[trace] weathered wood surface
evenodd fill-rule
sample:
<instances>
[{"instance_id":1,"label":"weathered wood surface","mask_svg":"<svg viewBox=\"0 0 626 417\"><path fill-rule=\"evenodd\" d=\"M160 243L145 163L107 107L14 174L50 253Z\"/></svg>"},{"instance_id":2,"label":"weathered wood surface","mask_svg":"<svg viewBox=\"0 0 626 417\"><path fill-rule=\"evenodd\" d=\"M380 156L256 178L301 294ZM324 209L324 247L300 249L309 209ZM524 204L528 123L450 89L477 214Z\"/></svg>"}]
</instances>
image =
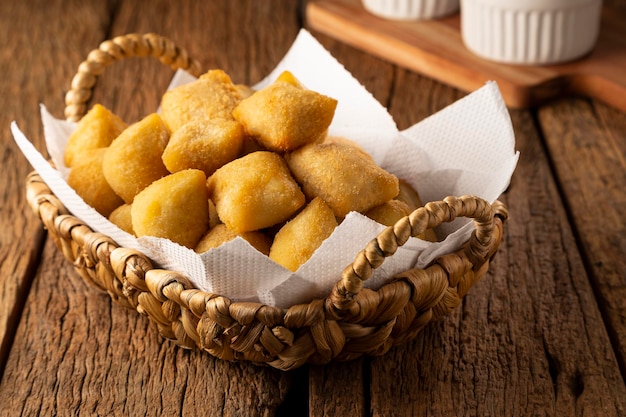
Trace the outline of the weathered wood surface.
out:
<instances>
[{"instance_id":1,"label":"weathered wood surface","mask_svg":"<svg viewBox=\"0 0 626 417\"><path fill-rule=\"evenodd\" d=\"M553 161L556 176L577 235L585 264L598 299L598 304L606 320L611 338L615 346L622 372L626 372L626 114L599 103L577 100L559 102L539 110L539 119L545 138L546 145Z\"/></svg>"},{"instance_id":2,"label":"weathered wood surface","mask_svg":"<svg viewBox=\"0 0 626 417\"><path fill-rule=\"evenodd\" d=\"M366 358L347 363L306 367L288 374L247 364L225 363L202 353L185 351L162 339L146 318L114 304L109 298L84 284L45 235L24 201L24 179L30 168L13 143L8 126L14 119L39 149L44 149L37 107L43 102L59 118L63 113L63 95L80 60L102 40L128 32L155 32L171 37L207 68L224 68L236 82L254 83L266 75L286 52L302 23L297 2L157 1L146 4L136 1L33 1L0 3L0 46L4 75L0 80L0 124L0 147L5 175L0 176L0 336L4 371L0 386L0 416L86 415L350 416L489 415L626 415L624 364L626 337L624 211L625 195L626 115L602 105L582 100L558 101L535 111L511 112L521 158L509 190L502 198L511 212L503 243L489 274L473 288L450 317L428 326L417 338L379 358ZM365 54L314 32L314 34L389 110L403 129L462 97L458 91ZM155 60L132 60L109 67L99 80L94 98L134 121L154 109L172 74Z\"/></svg>"}]
</instances>

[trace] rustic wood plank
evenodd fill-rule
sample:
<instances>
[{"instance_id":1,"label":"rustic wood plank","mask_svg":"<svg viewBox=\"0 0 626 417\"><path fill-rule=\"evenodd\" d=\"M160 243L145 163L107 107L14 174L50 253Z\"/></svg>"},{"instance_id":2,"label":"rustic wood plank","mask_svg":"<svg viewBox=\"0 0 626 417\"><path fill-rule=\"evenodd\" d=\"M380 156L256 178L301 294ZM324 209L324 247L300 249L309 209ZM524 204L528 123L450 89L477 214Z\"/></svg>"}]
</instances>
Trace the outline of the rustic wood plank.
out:
<instances>
[{"instance_id":1,"label":"rustic wood plank","mask_svg":"<svg viewBox=\"0 0 626 417\"><path fill-rule=\"evenodd\" d=\"M71 414L76 415L274 415L285 398L291 383L291 374L243 363L230 363L215 359L205 353L185 351L164 340L146 318L116 305L105 295L85 286L52 244L47 243L42 262L28 299L0 389L2 402L23 415ZM155 32L172 38L208 67L225 68L237 82L256 82L279 61L297 34L298 24L297 4L287 6L276 2L174 2L151 2L148 8L138 2L122 2L109 22L109 13L87 3L74 8L66 4L73 26L47 28L42 39L53 39L57 31L63 31L64 39L81 38L67 51L63 42L43 57L51 62L63 58L64 71L49 88L52 114L62 117L63 94L79 62L106 37L132 32ZM99 79L94 97L130 121L136 120L155 109L172 73L157 63L134 59L109 68ZM60 10L43 8L38 18L45 30L44 19L52 20L50 13L60 14ZM39 76L46 77L46 65L37 63ZM34 46L30 46L31 54L42 53ZM25 42L29 39L27 31L22 29Z\"/></svg>"},{"instance_id":2,"label":"rustic wood plank","mask_svg":"<svg viewBox=\"0 0 626 417\"><path fill-rule=\"evenodd\" d=\"M363 416L369 413L368 405L369 401L367 387L370 378L364 372L364 365L367 359L360 358L349 362L335 363L329 365L311 367L309 379L309 409L308 416Z\"/></svg>"},{"instance_id":3,"label":"rustic wood plank","mask_svg":"<svg viewBox=\"0 0 626 417\"><path fill-rule=\"evenodd\" d=\"M626 113L619 112L599 103L592 103L582 100L570 101L560 101L541 109L539 117L546 142L566 204L571 215L593 286L596 291L600 308L605 317L623 373L626 377L626 189Z\"/></svg>"},{"instance_id":4,"label":"rustic wood plank","mask_svg":"<svg viewBox=\"0 0 626 417\"><path fill-rule=\"evenodd\" d=\"M284 397L290 375L276 370L237 363L226 363L199 352L183 350L164 340L146 317L112 303L108 296L95 290L80 280L50 240L45 248L41 269L33 285L4 376L0 399L16 415L235 415L272 415Z\"/></svg>"},{"instance_id":5,"label":"rustic wood plank","mask_svg":"<svg viewBox=\"0 0 626 417\"><path fill-rule=\"evenodd\" d=\"M470 291L459 308L447 319L429 326L413 343L390 352L390 358L377 358L372 361L371 408L381 415L579 415L583 414L620 416L626 411L626 389L587 278L585 270L555 184L550 178L549 168L530 113L514 112L513 117L521 159L509 191L502 198L510 210L510 220L506 226L505 239L488 275ZM410 404L400 409L402 402Z\"/></svg>"},{"instance_id":6,"label":"rustic wood plank","mask_svg":"<svg viewBox=\"0 0 626 417\"><path fill-rule=\"evenodd\" d=\"M8 126L14 120L39 149L44 150L38 104L45 102L54 111L62 110L61 86L71 77L77 57L76 51L80 46L95 42L104 34L96 29L107 22L109 4L105 2L98 2L90 7L81 6L83 2L68 2L26 1L26 2L0 2L0 44L3 50L0 59L4 74L0 78L0 106L3 110L0 114L0 158L4 174L0 176L0 290L0 369L3 368L30 284L43 243L43 235L41 226L28 207L24 196L26 176L32 169L15 144ZM88 32L69 37L68 29L62 25L74 25L73 17L95 26ZM60 15L65 7L76 7L76 12L67 20L48 19L50 15Z\"/></svg>"}]
</instances>

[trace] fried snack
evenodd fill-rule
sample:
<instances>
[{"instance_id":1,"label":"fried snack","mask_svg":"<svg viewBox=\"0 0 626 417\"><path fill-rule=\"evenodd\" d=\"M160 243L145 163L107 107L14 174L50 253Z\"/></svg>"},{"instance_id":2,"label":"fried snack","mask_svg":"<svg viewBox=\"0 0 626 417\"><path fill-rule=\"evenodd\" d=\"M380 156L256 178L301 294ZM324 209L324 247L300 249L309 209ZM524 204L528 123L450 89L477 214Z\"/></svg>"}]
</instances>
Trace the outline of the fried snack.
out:
<instances>
[{"instance_id":1,"label":"fried snack","mask_svg":"<svg viewBox=\"0 0 626 417\"><path fill-rule=\"evenodd\" d=\"M84 116L78 123L74 131L69 137L64 153L64 162L67 167L71 167L87 153L94 149L108 147L111 143L127 126L119 117L103 106L99 104L95 104Z\"/></svg>"},{"instance_id":2,"label":"fried snack","mask_svg":"<svg viewBox=\"0 0 626 417\"><path fill-rule=\"evenodd\" d=\"M111 188L127 203L132 203L135 195L156 180L169 174L162 161L161 156L168 142L169 133L165 125L157 114L151 114L130 126L119 135L107 149L103 161L103 173Z\"/></svg>"},{"instance_id":3,"label":"fried snack","mask_svg":"<svg viewBox=\"0 0 626 417\"><path fill-rule=\"evenodd\" d=\"M392 226L403 217L407 216L411 211L408 205L402 201L398 200L389 200L381 205L374 207L363 214L377 222L386 226Z\"/></svg>"},{"instance_id":4,"label":"fried snack","mask_svg":"<svg viewBox=\"0 0 626 417\"><path fill-rule=\"evenodd\" d=\"M220 219L227 227L239 233L266 228L284 221L305 204L305 198L298 185L291 175L283 158L277 154L266 151L252 153L228 163L216 171L207 181L209 196L215 204Z\"/></svg>"},{"instance_id":5,"label":"fried snack","mask_svg":"<svg viewBox=\"0 0 626 417\"><path fill-rule=\"evenodd\" d=\"M163 162L167 169L172 173L191 168L203 170L208 177L217 169L239 156L242 148L244 133L241 124L233 120L216 118L204 120L194 120L184 125L177 130L173 132L162 156Z\"/></svg>"},{"instance_id":6,"label":"fried snack","mask_svg":"<svg viewBox=\"0 0 626 417\"><path fill-rule=\"evenodd\" d=\"M244 156L254 152L261 151L265 151L267 150L252 137L245 134L243 142L240 156Z\"/></svg>"},{"instance_id":7,"label":"fried snack","mask_svg":"<svg viewBox=\"0 0 626 417\"><path fill-rule=\"evenodd\" d=\"M288 71L284 71L276 78L275 82L285 82L299 88L305 88L301 82L296 78L292 72Z\"/></svg>"},{"instance_id":8,"label":"fried snack","mask_svg":"<svg viewBox=\"0 0 626 417\"><path fill-rule=\"evenodd\" d=\"M240 94L242 99L246 98L252 95L255 91L253 88L247 85L243 84L236 84L235 87L238 91Z\"/></svg>"},{"instance_id":9,"label":"fried snack","mask_svg":"<svg viewBox=\"0 0 626 417\"><path fill-rule=\"evenodd\" d=\"M208 201L209 213L209 228L212 228L216 226L221 223L214 203L209 199Z\"/></svg>"},{"instance_id":10,"label":"fried snack","mask_svg":"<svg viewBox=\"0 0 626 417\"><path fill-rule=\"evenodd\" d=\"M290 270L295 272L299 267L309 259L326 238L327 239L338 225L333 212L321 198L315 198L297 215L280 229L274 238L269 254L270 259Z\"/></svg>"},{"instance_id":11,"label":"fried snack","mask_svg":"<svg viewBox=\"0 0 626 417\"><path fill-rule=\"evenodd\" d=\"M195 248L196 253L203 253L211 249L215 248L240 236L247 241L256 249L263 254L268 255L270 250L271 240L270 238L261 232L257 231L244 232L239 234L236 232L227 228L225 224L218 224L207 232L201 239Z\"/></svg>"},{"instance_id":12,"label":"fried snack","mask_svg":"<svg viewBox=\"0 0 626 417\"><path fill-rule=\"evenodd\" d=\"M209 221L208 197L206 189L206 176L202 170L190 169L175 173L159 179L143 190L136 196L131 208L132 226L137 236L151 236L165 238L191 249L195 248L200 239L208 229Z\"/></svg>"},{"instance_id":13,"label":"fried snack","mask_svg":"<svg viewBox=\"0 0 626 417\"><path fill-rule=\"evenodd\" d=\"M243 98L240 89L233 84L229 76L223 70L210 70L194 82L182 85L168 91L163 96L161 102L161 116L168 127L173 132L193 120L202 120L218 118L232 119L232 111Z\"/></svg>"},{"instance_id":14,"label":"fried snack","mask_svg":"<svg viewBox=\"0 0 626 417\"><path fill-rule=\"evenodd\" d=\"M268 150L279 152L285 152L292 151L306 144L318 141L324 137L333 118L337 103L335 99L326 96L310 90L295 86L291 82L277 81L241 101L232 113L235 119L242 123L246 132L257 139Z\"/></svg>"},{"instance_id":15,"label":"fried snack","mask_svg":"<svg viewBox=\"0 0 626 417\"><path fill-rule=\"evenodd\" d=\"M418 208L423 206L421 199L417 191L407 182L403 180L399 180L399 193L395 200L404 202L408 206L409 210L409 214ZM438 240L434 230L428 229L417 237L432 242L437 242Z\"/></svg>"},{"instance_id":16,"label":"fried snack","mask_svg":"<svg viewBox=\"0 0 626 417\"><path fill-rule=\"evenodd\" d=\"M352 149L360 153L364 156L368 158L372 159L370 154L365 151L361 146L352 140L343 137L337 136L327 136L324 141L326 143L337 143L341 145L344 145L352 147Z\"/></svg>"},{"instance_id":17,"label":"fried snack","mask_svg":"<svg viewBox=\"0 0 626 417\"><path fill-rule=\"evenodd\" d=\"M399 193L396 199L401 201L405 203L408 207L411 212L423 205L419 196L417 192L409 183L404 180L400 179L399 182Z\"/></svg>"},{"instance_id":18,"label":"fried snack","mask_svg":"<svg viewBox=\"0 0 626 417\"><path fill-rule=\"evenodd\" d=\"M108 218L111 222L124 231L130 234L134 235L132 224L131 209L131 204L123 204L111 212Z\"/></svg>"},{"instance_id":19,"label":"fried snack","mask_svg":"<svg viewBox=\"0 0 626 417\"><path fill-rule=\"evenodd\" d=\"M102 215L106 217L116 208L125 203L111 188L103 175L102 162L107 148L99 148L82 155L80 161L76 161L67 178L68 185L73 188L82 199Z\"/></svg>"},{"instance_id":20,"label":"fried snack","mask_svg":"<svg viewBox=\"0 0 626 417\"><path fill-rule=\"evenodd\" d=\"M302 187L305 194L309 200L319 196L329 205L337 217L343 218L351 211L364 212L393 198L398 194L398 180L395 176L381 168L370 158L365 156L359 152L355 152L351 146L335 143L320 143L307 145L284 156L294 177Z\"/></svg>"}]
</instances>

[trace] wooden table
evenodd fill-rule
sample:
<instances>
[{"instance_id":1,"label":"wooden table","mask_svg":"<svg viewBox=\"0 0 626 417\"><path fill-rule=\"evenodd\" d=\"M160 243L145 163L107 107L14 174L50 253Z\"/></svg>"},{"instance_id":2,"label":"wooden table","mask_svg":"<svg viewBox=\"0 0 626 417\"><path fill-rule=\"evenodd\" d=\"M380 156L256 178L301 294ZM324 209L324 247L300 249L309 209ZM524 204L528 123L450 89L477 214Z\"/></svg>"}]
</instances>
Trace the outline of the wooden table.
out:
<instances>
[{"instance_id":1,"label":"wooden table","mask_svg":"<svg viewBox=\"0 0 626 417\"><path fill-rule=\"evenodd\" d=\"M63 117L63 96L80 61L100 42L118 34L155 32L172 38L207 68L224 68L236 82L254 84L276 65L305 23L301 3L282 1L123 1L33 0L20 2L0 1L0 122L1 130L0 229L0 414L10 416L140 416L282 416L447 416L626 415L626 114L595 101L579 98L562 99L532 109L511 111L521 158L508 191L501 198L511 211L503 242L488 275L472 288L451 316L431 324L410 343L392 349L384 356L283 372L250 364L222 362L204 353L184 350L161 338L147 318L113 303L109 297L86 286L48 238L25 200L25 176L32 170L13 142L8 126L14 119L39 150L44 148L38 105L43 102L56 117ZM408 127L466 94L312 32L389 110L401 128ZM93 98L133 121L155 108L173 73L156 62L132 60L110 67L100 79Z\"/></svg>"}]
</instances>

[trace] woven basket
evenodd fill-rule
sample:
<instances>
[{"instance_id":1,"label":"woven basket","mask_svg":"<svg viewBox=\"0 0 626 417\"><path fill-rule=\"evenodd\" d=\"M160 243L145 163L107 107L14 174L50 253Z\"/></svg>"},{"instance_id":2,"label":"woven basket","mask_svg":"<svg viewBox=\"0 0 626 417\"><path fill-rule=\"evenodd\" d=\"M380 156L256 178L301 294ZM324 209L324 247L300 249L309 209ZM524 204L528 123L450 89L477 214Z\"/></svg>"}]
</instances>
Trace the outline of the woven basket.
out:
<instances>
[{"instance_id":1,"label":"woven basket","mask_svg":"<svg viewBox=\"0 0 626 417\"><path fill-rule=\"evenodd\" d=\"M485 274L500 243L507 211L501 202L489 203L475 196L449 197L442 201L430 202L386 229L370 242L342 272L331 292L324 298L283 309L257 303L232 301L225 296L197 290L186 276L176 272L154 268L151 261L142 253L119 246L108 236L92 231L89 226L69 213L35 171L27 177L27 200L55 243L86 282L109 294L114 301L148 316L163 336L186 348L203 350L221 359L252 361L284 370L294 369L306 363L316 364L349 360L365 355L382 355L393 346L410 340L427 324L446 315L454 309L473 284ZM141 35L131 34L104 42L81 63L66 98L66 118L71 121L78 121L84 113L97 77L105 67L116 61L133 56L152 56L175 68L183 68L196 75L200 73L200 66L169 40L154 34ZM379 266L411 237L459 217L474 218L475 229L469 240L456 252L440 257L425 269L412 269L395 276L378 290L363 288L363 284Z\"/></svg>"}]
</instances>

